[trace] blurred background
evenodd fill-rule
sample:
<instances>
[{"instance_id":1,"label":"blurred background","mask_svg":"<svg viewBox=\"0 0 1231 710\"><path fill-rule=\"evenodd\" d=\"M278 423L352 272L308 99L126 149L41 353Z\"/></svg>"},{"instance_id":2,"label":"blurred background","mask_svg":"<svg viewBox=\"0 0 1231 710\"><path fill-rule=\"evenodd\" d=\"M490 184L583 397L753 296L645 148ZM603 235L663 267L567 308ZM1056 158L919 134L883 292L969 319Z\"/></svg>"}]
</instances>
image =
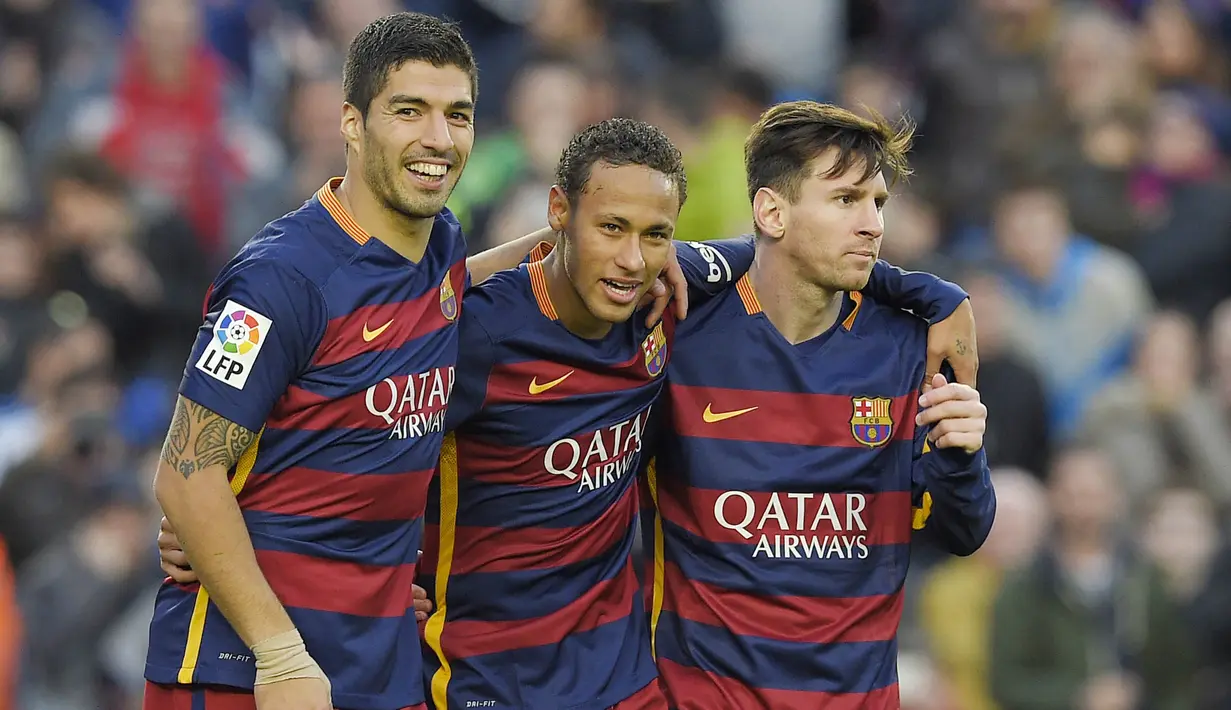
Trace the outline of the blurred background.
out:
<instances>
[{"instance_id":1,"label":"blurred background","mask_svg":"<svg viewBox=\"0 0 1231 710\"><path fill-rule=\"evenodd\" d=\"M750 227L741 145L750 123L772 101L806 96L918 121L917 174L888 206L884 258L960 281L974 296L981 355L980 388L991 413L987 445L996 473L1001 510L990 540L973 558L948 559L920 550L911 577L900 667L904 707L922 710L1231 708L1231 555L1224 524L1231 500L1231 68L1231 2L1222 0L179 0L0 0L0 710L127 710L139 708L147 626L158 581L151 476L206 287L220 264L263 223L294 208L345 165L338 131L341 60L350 37L377 16L408 7L459 19L480 63L479 139L452 203L476 251L540 227L557 156L575 130L614 113L647 119L665 128L685 153L691 186L677 234L689 240L737 235Z\"/></svg>"}]
</instances>

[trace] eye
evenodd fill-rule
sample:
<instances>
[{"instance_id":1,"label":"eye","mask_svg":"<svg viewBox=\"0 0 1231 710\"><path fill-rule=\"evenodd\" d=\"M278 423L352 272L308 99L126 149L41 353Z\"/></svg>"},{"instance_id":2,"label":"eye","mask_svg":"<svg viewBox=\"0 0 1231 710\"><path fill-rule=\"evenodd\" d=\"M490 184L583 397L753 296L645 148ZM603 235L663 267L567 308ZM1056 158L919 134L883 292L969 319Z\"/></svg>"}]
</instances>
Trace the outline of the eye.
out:
<instances>
[{"instance_id":1,"label":"eye","mask_svg":"<svg viewBox=\"0 0 1231 710\"><path fill-rule=\"evenodd\" d=\"M839 197L839 201L844 205L851 205L855 204L856 200L854 196L849 194L844 194Z\"/></svg>"},{"instance_id":2,"label":"eye","mask_svg":"<svg viewBox=\"0 0 1231 710\"><path fill-rule=\"evenodd\" d=\"M408 116L406 117L416 116L420 114L419 110L415 108L411 107L405 107L397 110L396 114L400 116Z\"/></svg>"},{"instance_id":3,"label":"eye","mask_svg":"<svg viewBox=\"0 0 1231 710\"><path fill-rule=\"evenodd\" d=\"M667 234L663 232L659 232L649 232L644 236L657 240L663 240L669 238Z\"/></svg>"},{"instance_id":4,"label":"eye","mask_svg":"<svg viewBox=\"0 0 1231 710\"><path fill-rule=\"evenodd\" d=\"M603 223L599 225L601 230L611 233L617 233L620 231L620 227L613 223Z\"/></svg>"},{"instance_id":5,"label":"eye","mask_svg":"<svg viewBox=\"0 0 1231 710\"><path fill-rule=\"evenodd\" d=\"M468 114L457 112L455 112L449 115L449 120L462 125L468 125L472 122L472 118Z\"/></svg>"}]
</instances>

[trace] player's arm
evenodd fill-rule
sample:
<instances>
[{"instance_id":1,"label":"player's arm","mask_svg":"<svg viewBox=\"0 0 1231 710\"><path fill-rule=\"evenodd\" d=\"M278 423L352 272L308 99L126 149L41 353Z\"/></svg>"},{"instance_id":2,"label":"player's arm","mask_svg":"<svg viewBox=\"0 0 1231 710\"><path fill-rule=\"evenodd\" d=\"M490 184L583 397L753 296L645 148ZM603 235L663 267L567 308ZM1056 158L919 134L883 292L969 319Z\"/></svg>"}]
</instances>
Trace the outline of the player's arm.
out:
<instances>
[{"instance_id":1,"label":"player's arm","mask_svg":"<svg viewBox=\"0 0 1231 710\"><path fill-rule=\"evenodd\" d=\"M517 267L535 248L541 241L554 245L556 241L556 234L551 228L545 227L534 232L466 258L466 266L470 274L471 285L481 283L496 272Z\"/></svg>"},{"instance_id":2,"label":"player's arm","mask_svg":"<svg viewBox=\"0 0 1231 710\"><path fill-rule=\"evenodd\" d=\"M251 466L255 452L261 429L272 408L307 362L325 328L325 309L319 291L302 277L270 262L260 261L228 267L212 289L204 320L188 362L154 482L155 494L191 565L211 599L256 657L257 686L280 684L272 692L308 708L328 707L328 681L304 648L303 641L258 566L251 539L237 503L230 474L239 465Z\"/></svg>"},{"instance_id":3,"label":"player's arm","mask_svg":"<svg viewBox=\"0 0 1231 710\"><path fill-rule=\"evenodd\" d=\"M967 293L959 286L928 273L905 271L882 260L875 264L868 283L862 291L880 302L911 312L929 322L925 391L929 388L932 377L941 372L941 365L947 361L952 368L957 382L974 388L977 383L978 356L973 313Z\"/></svg>"},{"instance_id":4,"label":"player's arm","mask_svg":"<svg viewBox=\"0 0 1231 710\"><path fill-rule=\"evenodd\" d=\"M986 407L980 402L977 390L959 383L947 383L944 375L936 375L932 381L933 389L921 396L915 436L915 456L912 469L913 497L916 510L913 523L916 530L926 528L932 537L951 553L964 556L974 553L984 542L989 532L995 515L996 501L983 443L983 435L986 425Z\"/></svg>"},{"instance_id":5,"label":"player's arm","mask_svg":"<svg viewBox=\"0 0 1231 710\"><path fill-rule=\"evenodd\" d=\"M748 272L755 257L755 240L751 235L703 242L674 241L683 276L688 285L691 301L695 303L717 295L734 284Z\"/></svg>"},{"instance_id":6,"label":"player's arm","mask_svg":"<svg viewBox=\"0 0 1231 710\"><path fill-rule=\"evenodd\" d=\"M251 647L264 640L295 629L290 619L268 585L256 562L248 534L227 475L255 439L256 433L180 395L177 401L155 478L155 492L165 514L176 530L190 563L217 606L247 645Z\"/></svg>"}]
</instances>

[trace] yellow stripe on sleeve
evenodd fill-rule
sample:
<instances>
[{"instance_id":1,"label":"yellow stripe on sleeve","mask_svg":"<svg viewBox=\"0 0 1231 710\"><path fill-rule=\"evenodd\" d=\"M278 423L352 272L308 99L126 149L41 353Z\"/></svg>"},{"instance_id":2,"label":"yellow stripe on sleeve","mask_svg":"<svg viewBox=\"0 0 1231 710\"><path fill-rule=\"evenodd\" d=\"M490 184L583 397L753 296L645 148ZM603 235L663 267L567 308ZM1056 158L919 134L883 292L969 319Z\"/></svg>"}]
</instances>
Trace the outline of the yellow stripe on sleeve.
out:
<instances>
[{"instance_id":1,"label":"yellow stripe on sleeve","mask_svg":"<svg viewBox=\"0 0 1231 710\"><path fill-rule=\"evenodd\" d=\"M206 618L209 606L209 595L205 587L199 585L185 643L185 648L180 669L177 676L177 682L181 684L189 684L193 683L203 637ZM237 461L235 473L231 479L230 486L233 494L238 496L252 471L256 460L260 441L264 429L263 427Z\"/></svg>"}]
</instances>

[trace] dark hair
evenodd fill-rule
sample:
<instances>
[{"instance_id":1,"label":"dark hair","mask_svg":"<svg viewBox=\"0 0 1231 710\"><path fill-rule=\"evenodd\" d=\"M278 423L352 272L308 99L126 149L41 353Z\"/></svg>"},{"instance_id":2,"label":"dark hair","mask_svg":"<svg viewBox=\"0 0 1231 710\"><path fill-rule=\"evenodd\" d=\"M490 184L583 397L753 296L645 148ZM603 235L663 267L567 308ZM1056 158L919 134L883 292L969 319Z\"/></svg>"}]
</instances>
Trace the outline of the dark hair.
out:
<instances>
[{"instance_id":1,"label":"dark hair","mask_svg":"<svg viewBox=\"0 0 1231 710\"><path fill-rule=\"evenodd\" d=\"M899 126L892 125L882 116L870 110L867 119L837 106L810 101L795 101L776 105L767 110L753 127L745 145L745 166L750 201L761 187L769 187L794 202L798 199L801 185L813 160L830 148L837 148L838 160L825 176L835 177L843 174L857 164L863 164L863 181L882 170L890 170L892 181L909 176L911 172L906 158L913 136L914 126L904 119Z\"/></svg>"},{"instance_id":2,"label":"dark hair","mask_svg":"<svg viewBox=\"0 0 1231 710\"><path fill-rule=\"evenodd\" d=\"M95 192L112 198L123 199L129 196L130 184L122 173L102 156L92 152L79 150L68 150L57 155L52 161L46 174L47 185L59 182L77 183Z\"/></svg>"},{"instance_id":3,"label":"dark hair","mask_svg":"<svg viewBox=\"0 0 1231 710\"><path fill-rule=\"evenodd\" d=\"M676 185L681 207L687 197L687 180L680 151L661 129L646 122L625 118L611 118L589 126L574 136L562 154L557 167L556 182L564 192L570 203L575 204L578 197L584 192L595 163L602 162L613 166L636 165L644 166L664 174Z\"/></svg>"},{"instance_id":4,"label":"dark hair","mask_svg":"<svg viewBox=\"0 0 1231 710\"><path fill-rule=\"evenodd\" d=\"M458 25L426 14L413 12L399 12L375 20L358 33L350 44L343 70L343 84L345 101L359 109L366 119L371 102L383 89L390 73L409 61L424 61L438 67L455 66L468 73L471 81L472 99L477 100L477 67L470 47L462 36Z\"/></svg>"}]
</instances>

